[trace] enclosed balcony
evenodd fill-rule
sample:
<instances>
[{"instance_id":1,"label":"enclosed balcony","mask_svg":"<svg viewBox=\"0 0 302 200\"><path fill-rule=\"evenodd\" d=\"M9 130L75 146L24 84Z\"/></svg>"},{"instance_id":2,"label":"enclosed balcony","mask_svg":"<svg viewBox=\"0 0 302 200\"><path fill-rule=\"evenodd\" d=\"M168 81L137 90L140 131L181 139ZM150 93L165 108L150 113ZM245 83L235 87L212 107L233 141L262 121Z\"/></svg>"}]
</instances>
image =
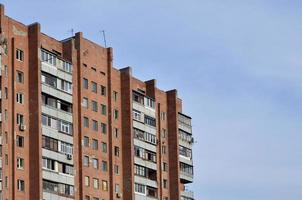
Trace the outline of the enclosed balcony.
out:
<instances>
[{"instance_id":1,"label":"enclosed balcony","mask_svg":"<svg viewBox=\"0 0 302 200\"><path fill-rule=\"evenodd\" d=\"M185 184L190 183L194 182L193 181L193 166L182 162L180 162L180 179L181 183Z\"/></svg>"},{"instance_id":2,"label":"enclosed balcony","mask_svg":"<svg viewBox=\"0 0 302 200\"><path fill-rule=\"evenodd\" d=\"M190 134L192 134L192 128L191 121L191 117L188 116L181 113L178 113L178 128Z\"/></svg>"}]
</instances>

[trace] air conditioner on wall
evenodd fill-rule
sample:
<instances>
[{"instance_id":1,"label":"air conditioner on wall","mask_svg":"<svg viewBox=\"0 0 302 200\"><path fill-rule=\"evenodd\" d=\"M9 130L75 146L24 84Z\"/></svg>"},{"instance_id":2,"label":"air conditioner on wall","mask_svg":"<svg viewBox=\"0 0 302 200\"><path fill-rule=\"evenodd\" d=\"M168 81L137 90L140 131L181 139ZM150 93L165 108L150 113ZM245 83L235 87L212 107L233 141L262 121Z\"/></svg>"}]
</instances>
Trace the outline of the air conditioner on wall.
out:
<instances>
[{"instance_id":1,"label":"air conditioner on wall","mask_svg":"<svg viewBox=\"0 0 302 200\"><path fill-rule=\"evenodd\" d=\"M72 155L68 154L67 153L67 158L68 160L72 160Z\"/></svg>"},{"instance_id":2,"label":"air conditioner on wall","mask_svg":"<svg viewBox=\"0 0 302 200\"><path fill-rule=\"evenodd\" d=\"M21 131L25 131L26 130L26 126L22 124L19 125L19 130Z\"/></svg>"},{"instance_id":3,"label":"air conditioner on wall","mask_svg":"<svg viewBox=\"0 0 302 200\"><path fill-rule=\"evenodd\" d=\"M121 196L121 193L116 193L116 197L119 198L121 198L122 194Z\"/></svg>"}]
</instances>

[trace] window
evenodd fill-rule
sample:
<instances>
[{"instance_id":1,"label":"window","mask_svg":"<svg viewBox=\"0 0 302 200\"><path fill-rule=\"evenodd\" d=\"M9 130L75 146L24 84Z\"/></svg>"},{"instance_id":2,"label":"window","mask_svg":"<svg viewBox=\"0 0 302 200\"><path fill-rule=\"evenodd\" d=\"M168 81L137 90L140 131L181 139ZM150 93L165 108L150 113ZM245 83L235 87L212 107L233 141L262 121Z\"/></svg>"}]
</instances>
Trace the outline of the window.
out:
<instances>
[{"instance_id":1,"label":"window","mask_svg":"<svg viewBox=\"0 0 302 200\"><path fill-rule=\"evenodd\" d=\"M102 151L103 153L107 153L107 144L104 142L102 142Z\"/></svg>"},{"instance_id":2,"label":"window","mask_svg":"<svg viewBox=\"0 0 302 200\"><path fill-rule=\"evenodd\" d=\"M4 66L5 70L4 69L5 72L5 77L8 77L8 66L6 65Z\"/></svg>"},{"instance_id":3,"label":"window","mask_svg":"<svg viewBox=\"0 0 302 200\"><path fill-rule=\"evenodd\" d=\"M163 187L167 189L168 187L168 181L165 179L163 179Z\"/></svg>"},{"instance_id":4,"label":"window","mask_svg":"<svg viewBox=\"0 0 302 200\"><path fill-rule=\"evenodd\" d=\"M135 164L134 167L134 174L137 175L141 176L146 177L146 168L142 166L138 165Z\"/></svg>"},{"instance_id":5,"label":"window","mask_svg":"<svg viewBox=\"0 0 302 200\"><path fill-rule=\"evenodd\" d=\"M17 158L17 169L24 169L24 159L22 158Z\"/></svg>"},{"instance_id":6,"label":"window","mask_svg":"<svg viewBox=\"0 0 302 200\"><path fill-rule=\"evenodd\" d=\"M163 122L166 118L166 113L165 112L161 112L161 120L163 120Z\"/></svg>"},{"instance_id":7,"label":"window","mask_svg":"<svg viewBox=\"0 0 302 200\"><path fill-rule=\"evenodd\" d=\"M135 192L143 194L146 194L146 189L145 185L140 184L136 183L135 184Z\"/></svg>"},{"instance_id":8,"label":"window","mask_svg":"<svg viewBox=\"0 0 302 200\"><path fill-rule=\"evenodd\" d=\"M89 156L84 156L83 163L84 166L89 167Z\"/></svg>"},{"instance_id":9,"label":"window","mask_svg":"<svg viewBox=\"0 0 302 200\"><path fill-rule=\"evenodd\" d=\"M63 62L63 70L67 72L72 73L72 67L71 63L64 61Z\"/></svg>"},{"instance_id":10,"label":"window","mask_svg":"<svg viewBox=\"0 0 302 200\"><path fill-rule=\"evenodd\" d=\"M95 178L94 177L93 182L94 189L99 189L99 179Z\"/></svg>"},{"instance_id":11,"label":"window","mask_svg":"<svg viewBox=\"0 0 302 200\"><path fill-rule=\"evenodd\" d=\"M162 138L166 138L166 129L162 129Z\"/></svg>"},{"instance_id":12,"label":"window","mask_svg":"<svg viewBox=\"0 0 302 200\"><path fill-rule=\"evenodd\" d=\"M17 103L23 104L24 99L24 95L22 93L18 92L16 94L16 99Z\"/></svg>"},{"instance_id":13,"label":"window","mask_svg":"<svg viewBox=\"0 0 302 200\"><path fill-rule=\"evenodd\" d=\"M96 120L92 120L92 125L94 126L92 126L94 131L98 131L98 122Z\"/></svg>"},{"instance_id":14,"label":"window","mask_svg":"<svg viewBox=\"0 0 302 200\"><path fill-rule=\"evenodd\" d=\"M56 152L58 151L58 140L45 136L42 136L42 147Z\"/></svg>"},{"instance_id":15,"label":"window","mask_svg":"<svg viewBox=\"0 0 302 200\"><path fill-rule=\"evenodd\" d=\"M6 100L7 98L8 100L8 89L9 88L5 87L5 96L4 94Z\"/></svg>"},{"instance_id":16,"label":"window","mask_svg":"<svg viewBox=\"0 0 302 200\"><path fill-rule=\"evenodd\" d=\"M5 188L8 188L8 178L9 177L5 176Z\"/></svg>"},{"instance_id":17,"label":"window","mask_svg":"<svg viewBox=\"0 0 302 200\"><path fill-rule=\"evenodd\" d=\"M113 92L113 98L115 102L117 101L118 97L118 92L114 91Z\"/></svg>"},{"instance_id":18,"label":"window","mask_svg":"<svg viewBox=\"0 0 302 200\"><path fill-rule=\"evenodd\" d=\"M117 120L119 115L118 110L114 109L114 119Z\"/></svg>"},{"instance_id":19,"label":"window","mask_svg":"<svg viewBox=\"0 0 302 200\"><path fill-rule=\"evenodd\" d=\"M101 113L104 115L106 115L107 111L106 106L107 105L101 104Z\"/></svg>"},{"instance_id":20,"label":"window","mask_svg":"<svg viewBox=\"0 0 302 200\"><path fill-rule=\"evenodd\" d=\"M70 165L64 163L60 163L60 166L62 166L62 172L65 174L74 175L74 167Z\"/></svg>"},{"instance_id":21,"label":"window","mask_svg":"<svg viewBox=\"0 0 302 200\"><path fill-rule=\"evenodd\" d=\"M101 123L101 132L104 134L108 133L107 132L107 127L105 123Z\"/></svg>"},{"instance_id":22,"label":"window","mask_svg":"<svg viewBox=\"0 0 302 200\"><path fill-rule=\"evenodd\" d=\"M94 158L92 159L93 167L94 169L98 169L98 159Z\"/></svg>"},{"instance_id":23,"label":"window","mask_svg":"<svg viewBox=\"0 0 302 200\"><path fill-rule=\"evenodd\" d=\"M108 182L104 180L102 180L102 190L104 191L108 191Z\"/></svg>"},{"instance_id":24,"label":"window","mask_svg":"<svg viewBox=\"0 0 302 200\"><path fill-rule=\"evenodd\" d=\"M119 152L120 154L119 149L119 147L115 146L114 149L114 155L118 157L119 157Z\"/></svg>"},{"instance_id":25,"label":"window","mask_svg":"<svg viewBox=\"0 0 302 200\"><path fill-rule=\"evenodd\" d=\"M85 176L84 180L85 184L85 186L89 187L90 185L90 177L89 176Z\"/></svg>"},{"instance_id":26,"label":"window","mask_svg":"<svg viewBox=\"0 0 302 200\"><path fill-rule=\"evenodd\" d=\"M58 194L62 196L73 196L74 194L74 187L70 185L55 182L46 180L43 179L43 190L51 193Z\"/></svg>"},{"instance_id":27,"label":"window","mask_svg":"<svg viewBox=\"0 0 302 200\"><path fill-rule=\"evenodd\" d=\"M7 109L5 109L4 116L5 121L9 120L8 119L8 114Z\"/></svg>"},{"instance_id":28,"label":"window","mask_svg":"<svg viewBox=\"0 0 302 200\"><path fill-rule=\"evenodd\" d=\"M56 66L56 57L52 54L51 54L48 52L44 50L42 50L41 52L42 56L41 54L42 58L42 61L46 62L52 65Z\"/></svg>"},{"instance_id":29,"label":"window","mask_svg":"<svg viewBox=\"0 0 302 200\"><path fill-rule=\"evenodd\" d=\"M166 146L164 144L162 147L162 154L166 154Z\"/></svg>"},{"instance_id":30,"label":"window","mask_svg":"<svg viewBox=\"0 0 302 200\"><path fill-rule=\"evenodd\" d=\"M187 174L192 176L193 174L193 166L186 164L187 163L180 162L180 171L181 171Z\"/></svg>"},{"instance_id":31,"label":"window","mask_svg":"<svg viewBox=\"0 0 302 200\"><path fill-rule=\"evenodd\" d=\"M42 162L43 160L43 168L45 168L51 170L55 170L55 161L51 159L45 158L43 158Z\"/></svg>"},{"instance_id":32,"label":"window","mask_svg":"<svg viewBox=\"0 0 302 200\"><path fill-rule=\"evenodd\" d=\"M144 105L144 96L136 92L133 92L133 101L134 101L140 104Z\"/></svg>"},{"instance_id":33,"label":"window","mask_svg":"<svg viewBox=\"0 0 302 200\"><path fill-rule=\"evenodd\" d=\"M115 184L115 193L120 193L120 185L119 184Z\"/></svg>"},{"instance_id":34,"label":"window","mask_svg":"<svg viewBox=\"0 0 302 200\"><path fill-rule=\"evenodd\" d=\"M24 123L24 116L21 114L17 113L17 124L19 125L23 125Z\"/></svg>"},{"instance_id":35,"label":"window","mask_svg":"<svg viewBox=\"0 0 302 200\"><path fill-rule=\"evenodd\" d=\"M119 166L118 165L114 165L114 170L115 174L119 175Z\"/></svg>"},{"instance_id":36,"label":"window","mask_svg":"<svg viewBox=\"0 0 302 200\"><path fill-rule=\"evenodd\" d=\"M16 145L19 147L23 148L24 146L24 137L22 136L17 135L16 140Z\"/></svg>"},{"instance_id":37,"label":"window","mask_svg":"<svg viewBox=\"0 0 302 200\"><path fill-rule=\"evenodd\" d=\"M17 82L20 83L24 83L24 73L20 71L17 71L16 78Z\"/></svg>"},{"instance_id":38,"label":"window","mask_svg":"<svg viewBox=\"0 0 302 200\"><path fill-rule=\"evenodd\" d=\"M165 162L163 162L163 171L167 172L168 170L168 164Z\"/></svg>"},{"instance_id":39,"label":"window","mask_svg":"<svg viewBox=\"0 0 302 200\"><path fill-rule=\"evenodd\" d=\"M97 102L92 100L92 109L94 112L98 112L98 106Z\"/></svg>"},{"instance_id":40,"label":"window","mask_svg":"<svg viewBox=\"0 0 302 200\"><path fill-rule=\"evenodd\" d=\"M24 180L18 179L17 182L17 187L18 191L24 191L25 189L25 184Z\"/></svg>"},{"instance_id":41,"label":"window","mask_svg":"<svg viewBox=\"0 0 302 200\"><path fill-rule=\"evenodd\" d=\"M118 128L114 128L114 134L115 138L118 138L119 136L119 129Z\"/></svg>"},{"instance_id":42,"label":"window","mask_svg":"<svg viewBox=\"0 0 302 200\"><path fill-rule=\"evenodd\" d=\"M61 141L60 143L60 147L59 151L62 153L66 154L67 155L72 155L73 153L73 145L68 143L64 142Z\"/></svg>"},{"instance_id":43,"label":"window","mask_svg":"<svg viewBox=\"0 0 302 200\"><path fill-rule=\"evenodd\" d=\"M98 150L98 140L94 139L92 141L92 149L94 150Z\"/></svg>"},{"instance_id":44,"label":"window","mask_svg":"<svg viewBox=\"0 0 302 200\"><path fill-rule=\"evenodd\" d=\"M156 122L155 118L145 115L145 124L155 127L156 127Z\"/></svg>"},{"instance_id":45,"label":"window","mask_svg":"<svg viewBox=\"0 0 302 200\"><path fill-rule=\"evenodd\" d=\"M8 156L9 155L5 154L5 165L8 165Z\"/></svg>"},{"instance_id":46,"label":"window","mask_svg":"<svg viewBox=\"0 0 302 200\"><path fill-rule=\"evenodd\" d=\"M155 107L155 101L149 98L144 99L146 100L145 106L146 104L146 106L154 109Z\"/></svg>"},{"instance_id":47,"label":"window","mask_svg":"<svg viewBox=\"0 0 302 200\"><path fill-rule=\"evenodd\" d=\"M107 162L106 161L102 161L102 171L107 172L108 168Z\"/></svg>"},{"instance_id":48,"label":"window","mask_svg":"<svg viewBox=\"0 0 302 200\"><path fill-rule=\"evenodd\" d=\"M22 50L18 49L16 49L16 59L20 61L23 61L24 59L24 52Z\"/></svg>"},{"instance_id":49,"label":"window","mask_svg":"<svg viewBox=\"0 0 302 200\"><path fill-rule=\"evenodd\" d=\"M89 107L88 102L88 98L84 97L83 96L82 105L83 107L88 108Z\"/></svg>"},{"instance_id":50,"label":"window","mask_svg":"<svg viewBox=\"0 0 302 200\"><path fill-rule=\"evenodd\" d=\"M102 96L106 96L106 87L102 85L101 86L101 94Z\"/></svg>"},{"instance_id":51,"label":"window","mask_svg":"<svg viewBox=\"0 0 302 200\"><path fill-rule=\"evenodd\" d=\"M179 146L179 154L182 156L186 157L190 159L192 158L192 150L183 146Z\"/></svg>"},{"instance_id":52,"label":"window","mask_svg":"<svg viewBox=\"0 0 302 200\"><path fill-rule=\"evenodd\" d=\"M57 78L54 76L47 73L42 72L41 77L41 81L42 83L52 87L57 88Z\"/></svg>"},{"instance_id":53,"label":"window","mask_svg":"<svg viewBox=\"0 0 302 200\"><path fill-rule=\"evenodd\" d=\"M83 79L83 87L84 89L88 89L88 79L84 78Z\"/></svg>"},{"instance_id":54,"label":"window","mask_svg":"<svg viewBox=\"0 0 302 200\"><path fill-rule=\"evenodd\" d=\"M142 130L135 128L133 129L134 135L134 137L140 140L142 140L149 143L156 145L157 143L157 141L156 136L150 133L142 131Z\"/></svg>"},{"instance_id":55,"label":"window","mask_svg":"<svg viewBox=\"0 0 302 200\"><path fill-rule=\"evenodd\" d=\"M97 93L97 83L96 83L92 81L91 83L92 85L92 92Z\"/></svg>"},{"instance_id":56,"label":"window","mask_svg":"<svg viewBox=\"0 0 302 200\"><path fill-rule=\"evenodd\" d=\"M89 119L86 117L85 116L83 120L84 122L84 127L89 128Z\"/></svg>"},{"instance_id":57,"label":"window","mask_svg":"<svg viewBox=\"0 0 302 200\"><path fill-rule=\"evenodd\" d=\"M85 136L84 135L83 144L85 147L89 147L89 137Z\"/></svg>"},{"instance_id":58,"label":"window","mask_svg":"<svg viewBox=\"0 0 302 200\"><path fill-rule=\"evenodd\" d=\"M134 150L135 156L143 159L146 160L156 163L156 155L155 153L142 148L137 146L134 146Z\"/></svg>"},{"instance_id":59,"label":"window","mask_svg":"<svg viewBox=\"0 0 302 200\"><path fill-rule=\"evenodd\" d=\"M72 92L72 84L69 82L63 80L59 80L61 81L61 90L62 90L71 94Z\"/></svg>"},{"instance_id":60,"label":"window","mask_svg":"<svg viewBox=\"0 0 302 200\"><path fill-rule=\"evenodd\" d=\"M72 135L72 124L71 124L68 122L60 120L61 121L56 121L59 123L57 123L59 126L59 131L69 135ZM57 120L53 119L51 120L55 121Z\"/></svg>"},{"instance_id":61,"label":"window","mask_svg":"<svg viewBox=\"0 0 302 200\"><path fill-rule=\"evenodd\" d=\"M140 121L141 121L141 116L142 116L141 112L133 109L133 119Z\"/></svg>"}]
</instances>

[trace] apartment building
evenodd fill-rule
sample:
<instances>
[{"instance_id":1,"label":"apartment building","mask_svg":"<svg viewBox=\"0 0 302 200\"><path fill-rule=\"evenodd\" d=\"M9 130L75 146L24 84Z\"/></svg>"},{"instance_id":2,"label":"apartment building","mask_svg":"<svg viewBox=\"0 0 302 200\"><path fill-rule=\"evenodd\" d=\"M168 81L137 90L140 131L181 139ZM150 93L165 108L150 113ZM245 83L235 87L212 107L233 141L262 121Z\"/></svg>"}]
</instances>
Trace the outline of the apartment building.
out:
<instances>
[{"instance_id":1,"label":"apartment building","mask_svg":"<svg viewBox=\"0 0 302 200\"><path fill-rule=\"evenodd\" d=\"M0 108L0 200L100 200L119 199L132 200L194 200L193 193L187 190L187 185L193 182L192 138L191 118L182 112L182 101L178 98L176 90L163 91L156 87L156 80L142 81L132 76L132 69L128 67L120 69L113 67L113 48L105 48L83 37L81 31L72 37L59 41L41 32L40 23L35 23L27 26L5 15L4 5L0 5Z\"/></svg>"}]
</instances>

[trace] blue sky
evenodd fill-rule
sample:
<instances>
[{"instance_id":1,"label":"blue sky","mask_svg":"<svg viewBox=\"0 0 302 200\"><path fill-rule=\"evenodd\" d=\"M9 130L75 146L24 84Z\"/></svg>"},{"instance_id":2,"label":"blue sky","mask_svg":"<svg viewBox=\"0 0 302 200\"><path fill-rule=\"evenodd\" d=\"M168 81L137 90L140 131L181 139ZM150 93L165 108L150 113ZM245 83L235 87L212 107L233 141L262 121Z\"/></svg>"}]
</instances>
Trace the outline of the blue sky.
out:
<instances>
[{"instance_id":1,"label":"blue sky","mask_svg":"<svg viewBox=\"0 0 302 200\"><path fill-rule=\"evenodd\" d=\"M70 36L69 30L82 31L85 37L102 44L101 30L106 29L108 45L114 47L114 63L117 68L132 66L135 77L145 80L157 78L159 87L167 90L177 88L184 103L184 112L192 117L194 136L197 142L194 146L195 182L190 188L195 192L196 200L302 200L302 194L302 36L302 2L297 0L228 0L192 0L188 1L170 0L161 1L115 0L108 1L100 0L67 0L37 1L6 0L0 1L6 5L6 14L27 24L38 21L42 26L42 31L58 39L62 39Z\"/></svg>"}]
</instances>

